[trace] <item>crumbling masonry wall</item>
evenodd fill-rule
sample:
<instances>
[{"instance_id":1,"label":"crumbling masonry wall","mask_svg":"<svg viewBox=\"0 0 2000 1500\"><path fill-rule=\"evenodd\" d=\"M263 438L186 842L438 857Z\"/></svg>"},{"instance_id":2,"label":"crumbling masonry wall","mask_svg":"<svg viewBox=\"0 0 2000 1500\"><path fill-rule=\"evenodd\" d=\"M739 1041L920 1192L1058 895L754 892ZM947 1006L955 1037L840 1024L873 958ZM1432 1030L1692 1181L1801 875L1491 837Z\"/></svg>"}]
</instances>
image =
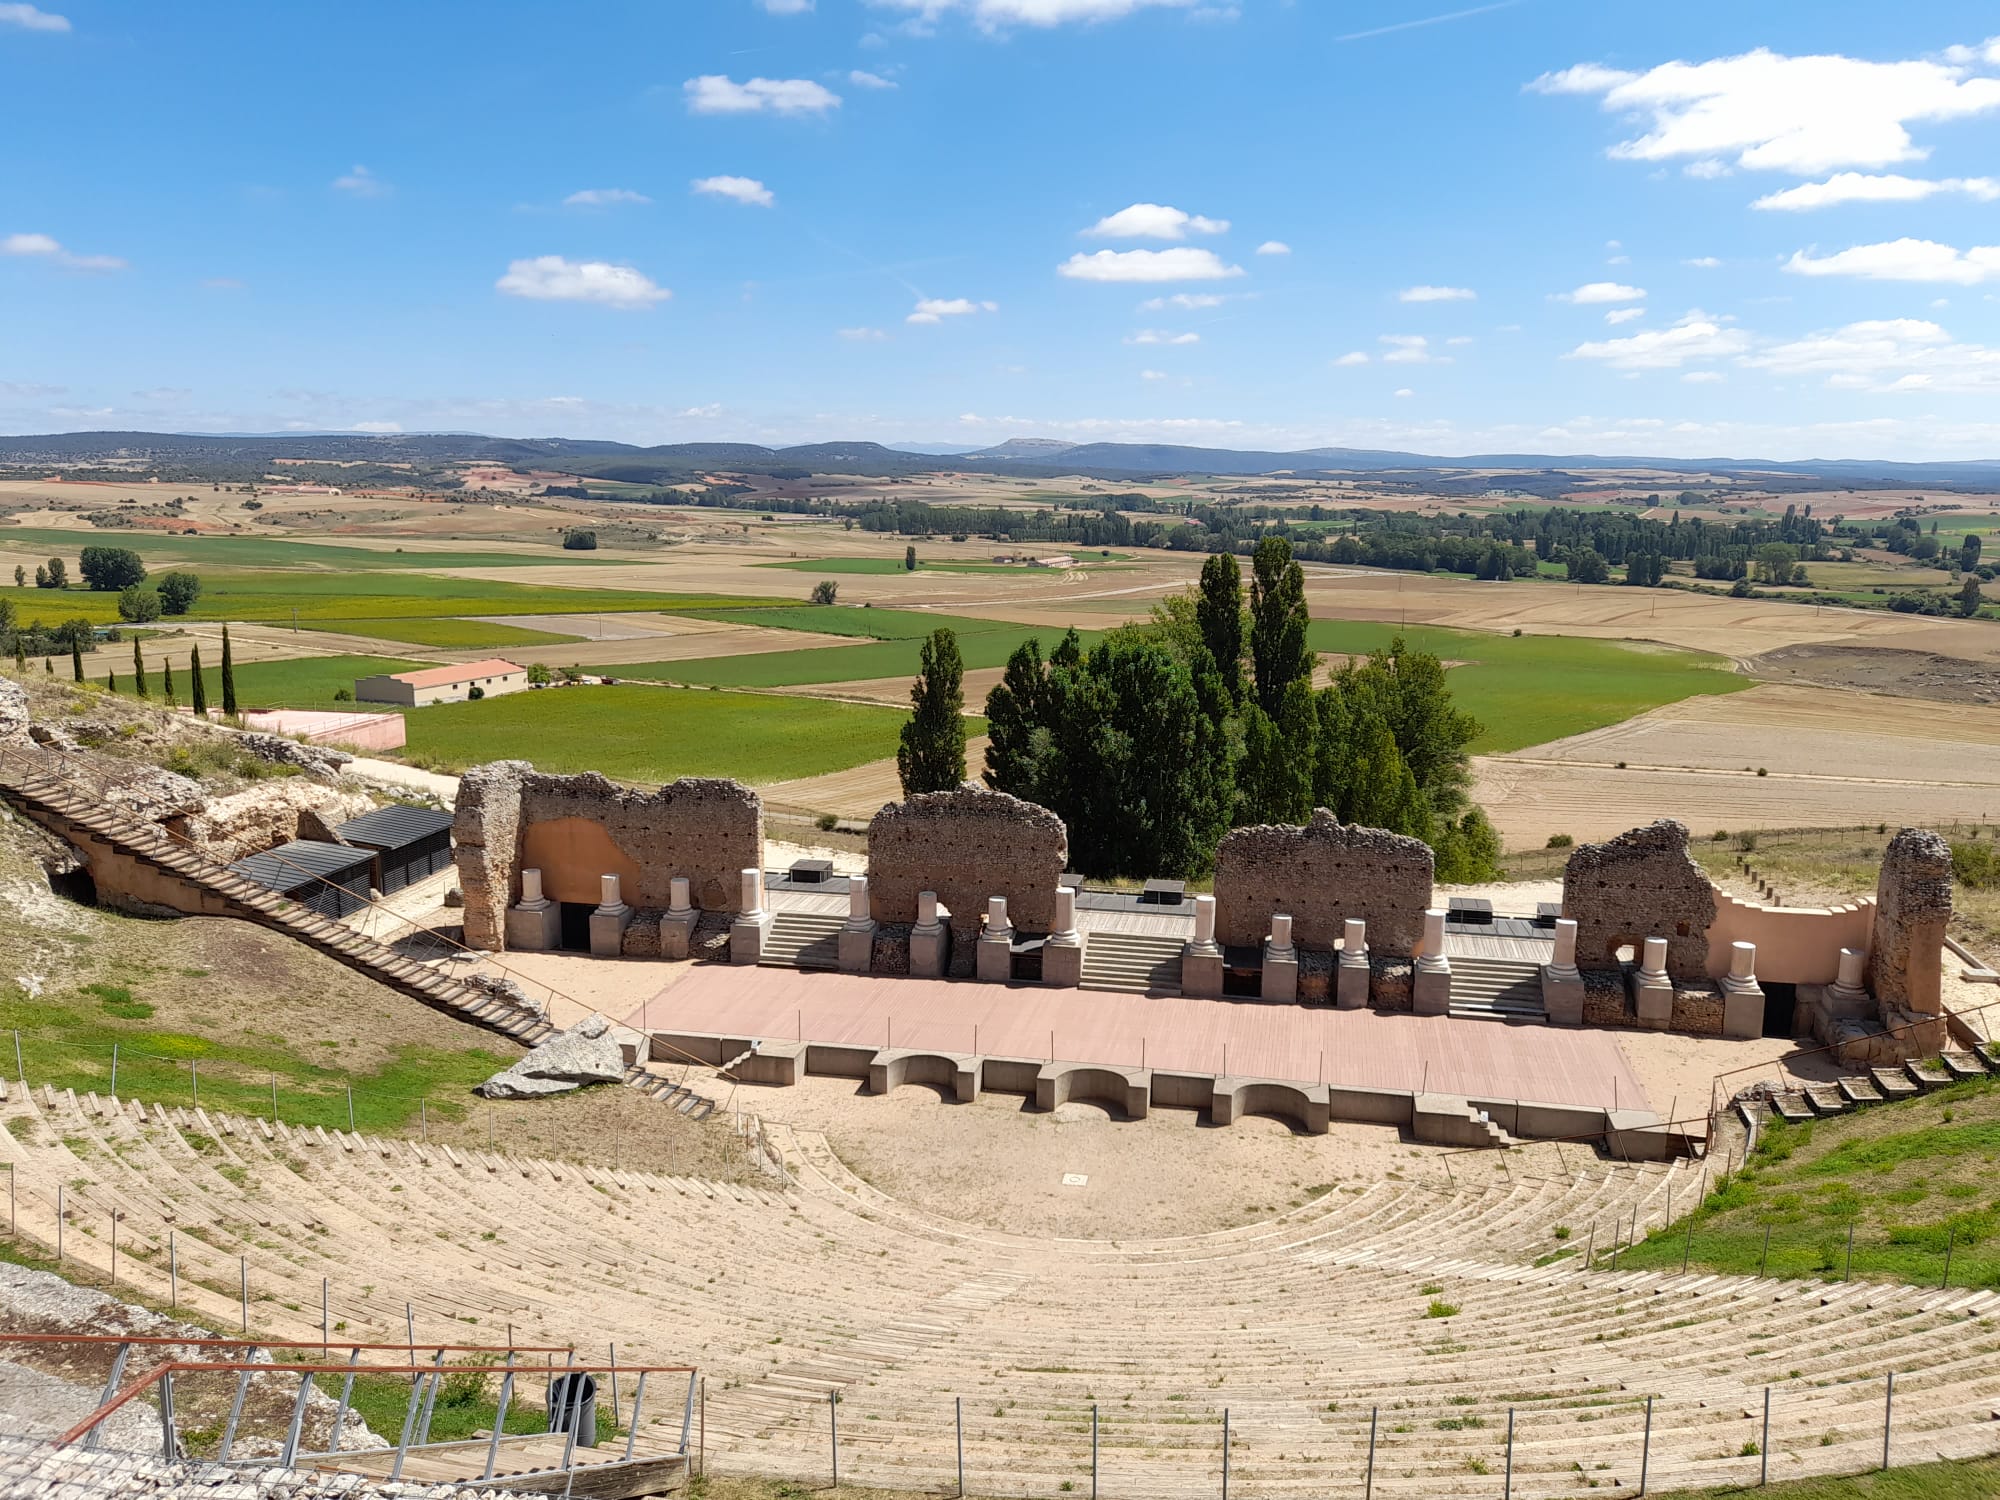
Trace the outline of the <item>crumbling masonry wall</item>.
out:
<instances>
[{"instance_id":1,"label":"crumbling masonry wall","mask_svg":"<svg viewBox=\"0 0 2000 1500\"><path fill-rule=\"evenodd\" d=\"M1646 937L1667 938L1666 972L1677 981L1702 981L1709 973L1709 930L1717 918L1714 886L1688 853L1689 830L1677 820L1663 819L1601 843L1579 845L1566 863L1562 915L1577 921L1577 964L1585 970L1618 968L1617 950L1624 945L1640 950Z\"/></svg>"},{"instance_id":2,"label":"crumbling masonry wall","mask_svg":"<svg viewBox=\"0 0 2000 1500\"><path fill-rule=\"evenodd\" d=\"M952 914L951 926L957 936L977 935L989 896L1007 897L1010 921L1032 932L1046 932L1053 918L1055 893L1068 858L1067 830L1061 819L1050 810L999 791L968 787L957 790L919 794L881 808L869 827L869 879L872 916L879 922L914 923L919 892L934 891Z\"/></svg>"},{"instance_id":3,"label":"crumbling masonry wall","mask_svg":"<svg viewBox=\"0 0 2000 1500\"><path fill-rule=\"evenodd\" d=\"M1383 958L1410 957L1422 933L1423 914L1433 899L1434 858L1431 849L1419 840L1378 829L1341 824L1333 813L1319 808L1306 826L1264 825L1235 829L1218 846L1214 881L1218 940L1227 946L1255 946L1265 940L1273 914L1291 914L1295 941L1329 949L1341 935L1345 918L1365 919L1370 952Z\"/></svg>"},{"instance_id":4,"label":"crumbling masonry wall","mask_svg":"<svg viewBox=\"0 0 2000 1500\"><path fill-rule=\"evenodd\" d=\"M602 874L621 875L623 900L636 907L665 909L670 903L670 882L677 874L689 878L693 902L706 911L734 912L740 903L740 870L763 866L762 803L755 793L730 779L686 777L650 793L622 788L596 773L562 776L536 772L528 762L502 761L473 768L461 778L452 834L463 895L466 943L495 952L504 946L505 911L519 896L519 870L540 867L549 899L597 905Z\"/></svg>"},{"instance_id":5,"label":"crumbling masonry wall","mask_svg":"<svg viewBox=\"0 0 2000 1500\"><path fill-rule=\"evenodd\" d=\"M1886 1025L1904 1020L1896 1012L1935 1017L1942 1009L1942 946L1953 908L1951 849L1947 841L1935 832L1905 827L1888 843L1879 875L1866 986L1876 999Z\"/></svg>"}]
</instances>

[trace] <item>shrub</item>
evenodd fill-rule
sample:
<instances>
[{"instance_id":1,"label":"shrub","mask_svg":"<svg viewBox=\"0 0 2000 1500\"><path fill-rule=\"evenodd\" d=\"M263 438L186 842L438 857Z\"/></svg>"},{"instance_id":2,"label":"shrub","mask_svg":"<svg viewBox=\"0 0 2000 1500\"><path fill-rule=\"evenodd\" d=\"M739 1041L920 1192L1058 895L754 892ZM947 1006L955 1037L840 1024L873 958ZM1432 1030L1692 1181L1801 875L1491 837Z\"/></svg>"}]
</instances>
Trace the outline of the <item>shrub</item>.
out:
<instances>
[{"instance_id":1,"label":"shrub","mask_svg":"<svg viewBox=\"0 0 2000 1500\"><path fill-rule=\"evenodd\" d=\"M117 608L121 619L131 623L148 623L160 619L163 611L163 602L160 593L135 584L123 589L119 596Z\"/></svg>"},{"instance_id":2,"label":"shrub","mask_svg":"<svg viewBox=\"0 0 2000 1500\"><path fill-rule=\"evenodd\" d=\"M354 697L352 690L344 686L335 690L332 696L333 701L340 702L352 702Z\"/></svg>"},{"instance_id":3,"label":"shrub","mask_svg":"<svg viewBox=\"0 0 2000 1500\"><path fill-rule=\"evenodd\" d=\"M810 602L815 605L832 605L837 601L838 583L832 580L821 580L815 584L811 592Z\"/></svg>"},{"instance_id":4,"label":"shrub","mask_svg":"<svg viewBox=\"0 0 2000 1500\"><path fill-rule=\"evenodd\" d=\"M482 686L474 685L467 692L468 701L475 701L482 700L486 695Z\"/></svg>"},{"instance_id":5,"label":"shrub","mask_svg":"<svg viewBox=\"0 0 2000 1500\"><path fill-rule=\"evenodd\" d=\"M1722 843L1727 842L1730 836L1727 830L1718 829L1711 836L1712 842Z\"/></svg>"},{"instance_id":6,"label":"shrub","mask_svg":"<svg viewBox=\"0 0 2000 1500\"><path fill-rule=\"evenodd\" d=\"M1954 879L1960 884L1973 889L1987 888L2000 883L2000 860L1991 844L1953 843L1951 847L1951 862Z\"/></svg>"},{"instance_id":7,"label":"shrub","mask_svg":"<svg viewBox=\"0 0 2000 1500\"><path fill-rule=\"evenodd\" d=\"M158 582L157 588L164 613L171 615L185 615L199 598L202 586L198 577L190 571L176 570L163 575Z\"/></svg>"},{"instance_id":8,"label":"shrub","mask_svg":"<svg viewBox=\"0 0 2000 1500\"><path fill-rule=\"evenodd\" d=\"M821 813L816 820L816 826L822 831L833 831L838 825L838 819L836 815L831 813Z\"/></svg>"},{"instance_id":9,"label":"shrub","mask_svg":"<svg viewBox=\"0 0 2000 1500\"><path fill-rule=\"evenodd\" d=\"M562 547L566 550L596 550L598 546L598 539L595 531L583 528L572 527L565 530L562 535Z\"/></svg>"},{"instance_id":10,"label":"shrub","mask_svg":"<svg viewBox=\"0 0 2000 1500\"><path fill-rule=\"evenodd\" d=\"M1434 1298L1429 1303L1424 1316L1433 1319L1449 1318L1457 1315L1460 1311L1460 1306Z\"/></svg>"},{"instance_id":11,"label":"shrub","mask_svg":"<svg viewBox=\"0 0 2000 1500\"><path fill-rule=\"evenodd\" d=\"M1753 852L1757 847L1757 835L1751 831L1744 831L1737 834L1735 839L1736 847L1743 852Z\"/></svg>"},{"instance_id":12,"label":"shrub","mask_svg":"<svg viewBox=\"0 0 2000 1500\"><path fill-rule=\"evenodd\" d=\"M1574 842L1572 835L1565 833L1557 833L1549 836L1545 847L1552 849L1563 849L1572 847Z\"/></svg>"},{"instance_id":13,"label":"shrub","mask_svg":"<svg viewBox=\"0 0 2000 1500\"><path fill-rule=\"evenodd\" d=\"M548 685L553 679L553 674L548 666L542 663L531 663L526 670L526 678L531 685L540 686Z\"/></svg>"},{"instance_id":14,"label":"shrub","mask_svg":"<svg viewBox=\"0 0 2000 1500\"><path fill-rule=\"evenodd\" d=\"M1769 773L1767 768L1763 767L1758 767L1755 774L1760 778L1767 777Z\"/></svg>"}]
</instances>

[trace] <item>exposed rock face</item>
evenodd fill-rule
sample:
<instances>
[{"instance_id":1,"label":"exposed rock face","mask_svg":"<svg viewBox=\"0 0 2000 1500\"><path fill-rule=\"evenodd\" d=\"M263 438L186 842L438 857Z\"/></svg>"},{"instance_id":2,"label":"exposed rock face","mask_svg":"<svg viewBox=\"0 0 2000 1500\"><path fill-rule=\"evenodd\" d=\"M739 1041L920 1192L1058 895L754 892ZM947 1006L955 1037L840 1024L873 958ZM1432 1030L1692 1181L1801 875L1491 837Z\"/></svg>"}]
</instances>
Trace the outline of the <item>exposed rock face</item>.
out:
<instances>
[{"instance_id":1,"label":"exposed rock face","mask_svg":"<svg viewBox=\"0 0 2000 1500\"><path fill-rule=\"evenodd\" d=\"M510 1099L537 1097L569 1092L589 1083L619 1081L625 1072L622 1051L602 1016L593 1015L562 1033L538 1045L513 1066L480 1084L475 1091L487 1098Z\"/></svg>"},{"instance_id":2,"label":"exposed rock face","mask_svg":"<svg viewBox=\"0 0 2000 1500\"><path fill-rule=\"evenodd\" d=\"M693 902L706 912L734 912L740 908L740 870L761 867L763 851L762 803L754 792L729 779L685 777L650 794L621 788L595 772L565 777L538 773L525 761L503 761L475 767L461 778L452 831L465 906L466 940L470 946L496 951L504 946L504 911L518 895L518 870L526 865L542 869L546 896L559 901L598 903L600 876L615 873L623 878L622 898L636 907L666 909L675 875L689 878Z\"/></svg>"},{"instance_id":3,"label":"exposed rock face","mask_svg":"<svg viewBox=\"0 0 2000 1500\"><path fill-rule=\"evenodd\" d=\"M1939 834L1927 830L1904 828L1888 844L1880 870L1866 985L1882 1008L1884 1021L1894 1025L1897 1010L1931 1017L1941 1012L1942 943L1954 909L1950 845Z\"/></svg>"},{"instance_id":4,"label":"exposed rock face","mask_svg":"<svg viewBox=\"0 0 2000 1500\"><path fill-rule=\"evenodd\" d=\"M373 799L363 793L347 792L310 780L297 778L260 783L244 791L210 801L198 812L176 823L177 832L231 860L296 839L338 843L332 828L374 808Z\"/></svg>"},{"instance_id":5,"label":"exposed rock face","mask_svg":"<svg viewBox=\"0 0 2000 1500\"><path fill-rule=\"evenodd\" d=\"M1564 877L1563 914L1578 922L1577 964L1586 970L1618 967L1617 949L1627 945L1639 951L1649 935L1667 938L1666 972L1675 980L1700 981L1707 977L1709 930L1717 915L1714 886L1688 854L1688 829L1676 820L1663 819L1601 843L1579 845L1568 860Z\"/></svg>"},{"instance_id":6,"label":"exposed rock face","mask_svg":"<svg viewBox=\"0 0 2000 1500\"><path fill-rule=\"evenodd\" d=\"M1333 813L1319 808L1308 825L1260 825L1232 830L1218 845L1214 883L1218 941L1228 946L1256 946L1268 935L1273 914L1291 914L1295 941L1328 949L1341 937L1345 918L1365 919L1370 953L1388 957L1409 957L1422 933L1423 914L1433 896L1434 854L1422 841L1378 829L1341 824Z\"/></svg>"},{"instance_id":7,"label":"exposed rock face","mask_svg":"<svg viewBox=\"0 0 2000 1500\"><path fill-rule=\"evenodd\" d=\"M545 1014L544 1003L531 996L515 981L507 976L482 973L474 973L459 980L465 986L536 1015Z\"/></svg>"},{"instance_id":8,"label":"exposed rock face","mask_svg":"<svg viewBox=\"0 0 2000 1500\"><path fill-rule=\"evenodd\" d=\"M237 737L238 746L259 758L277 764L293 765L319 780L330 782L337 780L340 768L355 759L351 754L326 746L302 743L282 736L262 733L243 733Z\"/></svg>"},{"instance_id":9,"label":"exposed rock face","mask_svg":"<svg viewBox=\"0 0 2000 1500\"><path fill-rule=\"evenodd\" d=\"M99 785L99 793L106 803L148 822L160 822L198 812L206 806L206 796L197 782L185 776L153 767L121 765Z\"/></svg>"},{"instance_id":10,"label":"exposed rock face","mask_svg":"<svg viewBox=\"0 0 2000 1500\"><path fill-rule=\"evenodd\" d=\"M0 744L25 742L31 717L28 696L24 688L12 679L0 678Z\"/></svg>"},{"instance_id":11,"label":"exposed rock face","mask_svg":"<svg viewBox=\"0 0 2000 1500\"><path fill-rule=\"evenodd\" d=\"M968 786L953 791L922 793L880 809L869 825L869 891L872 916L879 922L915 923L920 891L934 891L951 914L951 926L960 939L979 932L989 897L1006 897L1010 922L1031 932L1046 932L1054 915L1055 892L1068 858L1067 831L1060 818L1048 809L1002 792Z\"/></svg>"}]
</instances>

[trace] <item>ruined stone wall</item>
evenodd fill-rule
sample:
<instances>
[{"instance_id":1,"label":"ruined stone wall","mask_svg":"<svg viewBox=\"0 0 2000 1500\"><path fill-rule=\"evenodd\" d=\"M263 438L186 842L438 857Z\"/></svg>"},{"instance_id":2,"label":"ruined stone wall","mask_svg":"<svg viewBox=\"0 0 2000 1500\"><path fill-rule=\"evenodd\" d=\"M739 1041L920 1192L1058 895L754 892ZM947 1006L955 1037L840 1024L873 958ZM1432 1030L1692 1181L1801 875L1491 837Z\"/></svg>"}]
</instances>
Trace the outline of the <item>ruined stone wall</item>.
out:
<instances>
[{"instance_id":1,"label":"ruined stone wall","mask_svg":"<svg viewBox=\"0 0 2000 1500\"><path fill-rule=\"evenodd\" d=\"M1256 946L1265 940L1273 914L1291 914L1295 941L1329 948L1341 937L1345 918L1365 919L1370 953L1388 957L1410 957L1421 935L1424 911L1433 901L1433 852L1421 841L1382 830L1341 824L1333 813L1320 808L1307 826L1265 825L1235 829L1218 846L1214 881L1218 941L1228 946Z\"/></svg>"},{"instance_id":2,"label":"ruined stone wall","mask_svg":"<svg viewBox=\"0 0 2000 1500\"><path fill-rule=\"evenodd\" d=\"M1577 964L1585 970L1616 968L1618 948L1627 944L1640 951L1647 936L1667 938L1666 972L1676 980L1699 981L1709 972L1709 930L1717 918L1714 886L1688 854L1688 829L1676 820L1664 819L1601 843L1579 845L1566 863L1562 914L1578 922Z\"/></svg>"},{"instance_id":3,"label":"ruined stone wall","mask_svg":"<svg viewBox=\"0 0 2000 1500\"><path fill-rule=\"evenodd\" d=\"M1047 932L1053 916L1054 895L1068 858L1067 831L1061 819L1047 809L1002 792L969 787L952 791L923 793L884 807L871 822L869 832L869 885L872 916L879 922L915 922L919 892L934 891L952 914L951 926L958 935L978 933L988 897L1006 896L1010 921L1031 932Z\"/></svg>"},{"instance_id":4,"label":"ruined stone wall","mask_svg":"<svg viewBox=\"0 0 2000 1500\"><path fill-rule=\"evenodd\" d=\"M689 878L693 903L706 911L735 912L740 904L740 870L763 867L762 803L755 793L728 779L686 777L650 793L623 788L594 773L565 776L538 773L526 762L497 762L472 769L461 780L453 833L465 905L466 936L471 946L498 950L503 943L505 909L519 896L518 870L527 864L542 868L545 895L556 901L598 903L600 875L620 874L623 900L636 907L665 909L670 903L670 881L677 875Z\"/></svg>"},{"instance_id":5,"label":"ruined stone wall","mask_svg":"<svg viewBox=\"0 0 2000 1500\"><path fill-rule=\"evenodd\" d=\"M1948 842L1932 831L1904 828L1889 842L1880 871L1866 984L1880 1006L1885 1024L1899 1024L1898 1011L1933 1017L1941 1011L1942 944L1953 910L1951 851Z\"/></svg>"}]
</instances>

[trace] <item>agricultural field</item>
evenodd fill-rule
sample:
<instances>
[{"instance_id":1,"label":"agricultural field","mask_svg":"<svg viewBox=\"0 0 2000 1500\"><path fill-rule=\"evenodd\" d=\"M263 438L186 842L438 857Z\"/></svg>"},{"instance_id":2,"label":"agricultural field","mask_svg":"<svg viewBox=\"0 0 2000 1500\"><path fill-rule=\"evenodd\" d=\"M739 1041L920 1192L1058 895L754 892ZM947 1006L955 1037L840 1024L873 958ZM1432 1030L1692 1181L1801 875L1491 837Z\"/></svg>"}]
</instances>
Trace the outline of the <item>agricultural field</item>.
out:
<instances>
[{"instance_id":1,"label":"agricultural field","mask_svg":"<svg viewBox=\"0 0 2000 1500\"><path fill-rule=\"evenodd\" d=\"M246 710L283 707L371 712L395 710L393 705L356 703L333 698L336 691L352 692L356 678L416 670L428 663L399 658L356 656L331 656L247 663L234 667L240 707ZM174 668L177 701L184 706L191 701L192 686L187 647L178 641L169 649L141 642L152 699L164 703L161 664L169 660ZM130 694L133 686L131 647L107 645L85 659L86 680L102 684L108 675L115 675L121 693ZM219 658L210 655L202 670L208 706L219 709L222 701Z\"/></svg>"},{"instance_id":2,"label":"agricultural field","mask_svg":"<svg viewBox=\"0 0 2000 1500\"><path fill-rule=\"evenodd\" d=\"M39 560L60 555L74 574L77 553L85 546L121 547L137 552L152 571L181 566L198 570L323 569L344 571L407 571L486 567L534 567L556 562L573 564L591 559L561 549L558 541L518 550L467 550L448 544L364 547L328 541L312 541L253 535L181 535L148 531L125 531L94 527L82 530L21 526L0 526L0 554Z\"/></svg>"}]
</instances>

